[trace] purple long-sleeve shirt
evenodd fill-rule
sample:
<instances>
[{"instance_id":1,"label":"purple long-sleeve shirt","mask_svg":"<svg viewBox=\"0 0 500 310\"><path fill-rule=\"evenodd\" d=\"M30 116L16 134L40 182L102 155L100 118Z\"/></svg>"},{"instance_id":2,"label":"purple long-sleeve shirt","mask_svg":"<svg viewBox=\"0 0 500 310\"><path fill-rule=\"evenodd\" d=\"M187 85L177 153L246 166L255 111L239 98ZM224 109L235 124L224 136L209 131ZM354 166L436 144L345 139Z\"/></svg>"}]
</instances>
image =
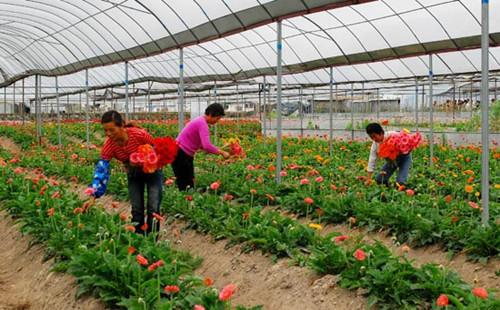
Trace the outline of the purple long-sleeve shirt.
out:
<instances>
[{"instance_id":1,"label":"purple long-sleeve shirt","mask_svg":"<svg viewBox=\"0 0 500 310\"><path fill-rule=\"evenodd\" d=\"M189 156L193 157L196 152L201 149L209 153L217 154L219 152L218 148L213 145L210 140L210 133L209 129L208 124L204 116L200 116L192 120L191 120L178 136L177 139L180 148Z\"/></svg>"}]
</instances>

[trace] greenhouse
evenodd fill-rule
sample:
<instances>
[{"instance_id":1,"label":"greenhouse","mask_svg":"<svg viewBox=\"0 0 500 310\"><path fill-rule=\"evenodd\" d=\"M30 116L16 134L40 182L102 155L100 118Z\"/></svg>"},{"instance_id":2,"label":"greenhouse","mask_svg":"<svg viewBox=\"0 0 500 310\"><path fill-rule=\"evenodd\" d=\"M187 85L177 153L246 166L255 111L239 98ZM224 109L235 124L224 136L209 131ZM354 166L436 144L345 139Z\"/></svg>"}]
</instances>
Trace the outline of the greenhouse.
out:
<instances>
[{"instance_id":1,"label":"greenhouse","mask_svg":"<svg viewBox=\"0 0 500 310\"><path fill-rule=\"evenodd\" d=\"M0 244L0 309L441 309L500 309L500 1L474 0L2 0L0 6L0 228L5 237Z\"/></svg>"}]
</instances>

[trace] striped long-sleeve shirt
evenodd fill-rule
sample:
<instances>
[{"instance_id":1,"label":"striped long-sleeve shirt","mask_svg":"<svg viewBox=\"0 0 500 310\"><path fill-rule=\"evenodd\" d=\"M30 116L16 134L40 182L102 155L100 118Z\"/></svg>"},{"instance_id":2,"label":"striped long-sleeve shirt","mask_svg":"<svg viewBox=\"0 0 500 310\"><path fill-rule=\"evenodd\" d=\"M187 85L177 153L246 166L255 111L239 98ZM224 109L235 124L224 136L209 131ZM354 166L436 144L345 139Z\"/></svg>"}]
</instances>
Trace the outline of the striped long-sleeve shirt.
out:
<instances>
[{"instance_id":1,"label":"striped long-sleeve shirt","mask_svg":"<svg viewBox=\"0 0 500 310\"><path fill-rule=\"evenodd\" d=\"M124 162L128 162L131 154L137 151L139 146L146 144L153 145L153 139L149 133L145 130L140 128L134 127L128 127L124 129L126 129L128 137L127 143L123 146L119 145L111 139L107 138L101 151L101 158L105 160L110 160L114 158L120 161Z\"/></svg>"}]
</instances>

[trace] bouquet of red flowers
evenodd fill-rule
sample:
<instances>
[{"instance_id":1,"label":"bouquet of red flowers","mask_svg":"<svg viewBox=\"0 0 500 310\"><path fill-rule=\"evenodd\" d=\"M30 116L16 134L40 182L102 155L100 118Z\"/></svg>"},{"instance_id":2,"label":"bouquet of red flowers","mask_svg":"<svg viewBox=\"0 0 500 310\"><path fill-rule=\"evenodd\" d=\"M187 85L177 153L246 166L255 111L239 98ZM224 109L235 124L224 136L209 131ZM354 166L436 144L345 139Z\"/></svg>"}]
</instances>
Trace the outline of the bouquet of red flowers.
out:
<instances>
[{"instance_id":1,"label":"bouquet of red flowers","mask_svg":"<svg viewBox=\"0 0 500 310\"><path fill-rule=\"evenodd\" d=\"M154 144L156 152L159 156L158 165L162 167L168 164L170 164L175 160L178 150L178 146L176 142L173 138L167 136L167 137L154 138Z\"/></svg>"},{"instance_id":2,"label":"bouquet of red flowers","mask_svg":"<svg viewBox=\"0 0 500 310\"><path fill-rule=\"evenodd\" d=\"M387 158L391 160L395 160L400 154L407 154L416 148L421 143L422 137L420 133L411 134L408 130L404 129L401 132L391 135L380 144L379 149L378 155L383 158Z\"/></svg>"},{"instance_id":3,"label":"bouquet of red flowers","mask_svg":"<svg viewBox=\"0 0 500 310\"><path fill-rule=\"evenodd\" d=\"M146 144L139 146L138 150L130 155L130 161L133 165L142 166L143 173L154 173L158 169L164 166L173 162L176 156L178 148L177 143L170 137L163 138L155 138L153 142L154 143L154 147L148 144Z\"/></svg>"}]
</instances>

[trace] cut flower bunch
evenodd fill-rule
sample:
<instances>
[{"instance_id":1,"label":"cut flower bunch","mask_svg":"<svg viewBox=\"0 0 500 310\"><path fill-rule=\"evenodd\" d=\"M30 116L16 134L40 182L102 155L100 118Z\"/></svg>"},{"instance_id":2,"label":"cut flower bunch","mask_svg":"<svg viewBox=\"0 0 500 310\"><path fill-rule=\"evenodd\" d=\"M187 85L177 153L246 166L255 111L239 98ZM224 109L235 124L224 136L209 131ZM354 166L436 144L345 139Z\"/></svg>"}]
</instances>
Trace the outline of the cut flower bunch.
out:
<instances>
[{"instance_id":1,"label":"cut flower bunch","mask_svg":"<svg viewBox=\"0 0 500 310\"><path fill-rule=\"evenodd\" d=\"M142 166L143 173L154 173L158 169L160 169L164 166L173 162L177 153L178 147L176 143L172 138L168 137L162 138L154 138L154 147L148 144L146 144L139 146L138 150L130 155L130 163L135 166Z\"/></svg>"},{"instance_id":2,"label":"cut flower bunch","mask_svg":"<svg viewBox=\"0 0 500 310\"><path fill-rule=\"evenodd\" d=\"M401 154L405 155L417 148L421 141L423 136L418 132L411 134L406 128L398 133L392 134L380 144L379 151L379 156L386 159L394 160Z\"/></svg>"}]
</instances>

